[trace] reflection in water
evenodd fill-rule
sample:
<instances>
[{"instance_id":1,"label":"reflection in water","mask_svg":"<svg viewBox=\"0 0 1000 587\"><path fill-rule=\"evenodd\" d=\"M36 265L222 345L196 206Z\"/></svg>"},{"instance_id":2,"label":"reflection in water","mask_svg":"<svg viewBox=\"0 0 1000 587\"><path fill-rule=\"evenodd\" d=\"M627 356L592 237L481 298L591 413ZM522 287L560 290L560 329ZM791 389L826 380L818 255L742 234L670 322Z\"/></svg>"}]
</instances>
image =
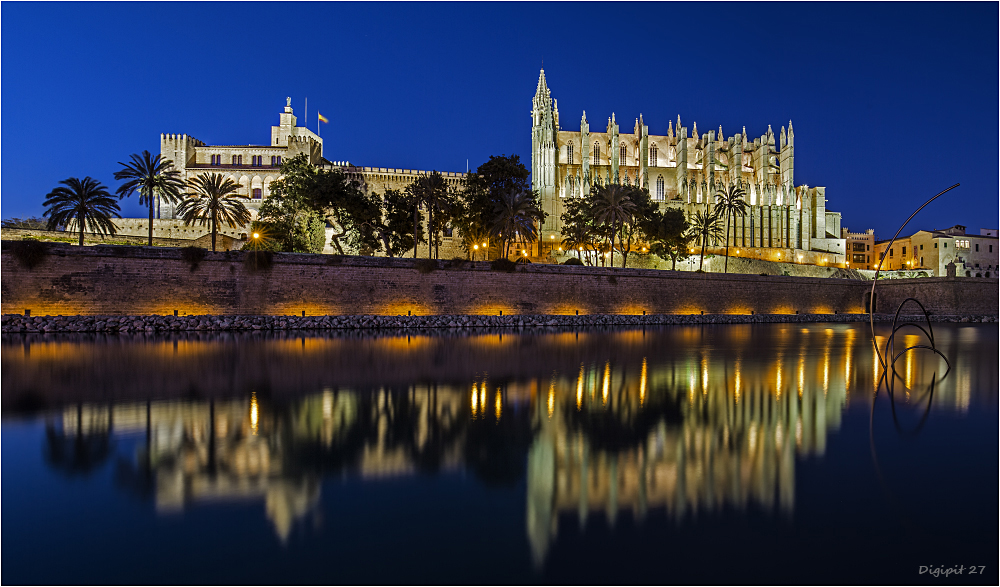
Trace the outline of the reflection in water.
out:
<instances>
[{"instance_id":1,"label":"reflection in water","mask_svg":"<svg viewBox=\"0 0 1000 587\"><path fill-rule=\"evenodd\" d=\"M265 514L284 543L298 522L318 514L322 478L350 475L374 482L389 477L466 469L491 486L527 482L526 531L536 564L542 564L566 517L585 528L591 516L603 516L612 527L623 514L639 520L656 513L680 520L705 512L751 508L788 515L795 509L795 460L824 454L828 436L840 427L842 413L850 401L868 402L879 371L873 350L855 330L868 326L798 326L681 328L599 334L489 337L458 339L443 351L438 339L356 341L357 349L342 341L276 342L274 361L281 366L298 365L299 394L275 394L270 373L256 386L230 374L206 374L212 381L228 380L240 398L85 401L68 404L50 416L45 450L48 463L69 475L86 474L115 455L115 439L126 434L141 439L137 453L118 457L116 479L122 488L151 497L158 511L168 515L195 503L228 500L263 501ZM36 392L11 373L38 372L62 353L95 356L102 350L58 342L32 344L30 354L4 338L4 400ZM934 406L965 412L973 400L995 404L995 372L972 369L973 355L953 352L957 375L935 390ZM227 365L249 365L238 351L206 343L188 343L179 363L165 363L182 374L187 360L201 364L207 354ZM914 354L905 364L906 386L926 384L939 366L935 359ZM408 362L419 356L438 369L426 377L395 380L394 352ZM976 333L957 329L941 334L941 346L973 343ZM128 379L135 365L161 365L157 349L154 362L126 355L122 377ZM448 351L464 359L482 357L489 371L464 362L448 365ZM372 353L386 361L377 370L369 368ZM307 349L323 350L312 363ZM154 381L160 374L147 370L142 376ZM972 398L976 389L993 396Z\"/></svg>"}]
</instances>

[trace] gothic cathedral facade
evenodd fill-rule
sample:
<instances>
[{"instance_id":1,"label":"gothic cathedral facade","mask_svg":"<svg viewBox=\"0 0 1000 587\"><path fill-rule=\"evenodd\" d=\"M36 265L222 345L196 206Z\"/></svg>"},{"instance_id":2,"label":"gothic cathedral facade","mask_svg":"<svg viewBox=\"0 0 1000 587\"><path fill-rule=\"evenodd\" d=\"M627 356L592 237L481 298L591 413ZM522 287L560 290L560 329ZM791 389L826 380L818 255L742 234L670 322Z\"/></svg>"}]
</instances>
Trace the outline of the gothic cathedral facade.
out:
<instances>
[{"instance_id":1,"label":"gothic cathedral facade","mask_svg":"<svg viewBox=\"0 0 1000 587\"><path fill-rule=\"evenodd\" d=\"M677 124L668 123L666 135L651 135L641 115L635 121L632 133L622 133L613 112L603 132L592 131L584 110L578 132L560 128L558 102L552 98L543 69L540 73L532 106L532 186L539 194L547 218L541 229L541 243L561 241L563 202L586 195L594 184L619 183L647 187L652 199L662 207L681 208L689 217L699 210L710 212L715 206L716 194L734 184L744 188L750 211L736 222L735 235L729 234L730 245L745 248L748 254L767 259L809 262L825 259L831 264L842 262L846 251L840 228L840 213L826 210L825 188L794 185L794 132L790 121L787 130L782 126L777 143L770 125L764 135L750 140L745 130L725 139L721 128L700 134L695 122L690 134L678 116Z\"/></svg>"}]
</instances>

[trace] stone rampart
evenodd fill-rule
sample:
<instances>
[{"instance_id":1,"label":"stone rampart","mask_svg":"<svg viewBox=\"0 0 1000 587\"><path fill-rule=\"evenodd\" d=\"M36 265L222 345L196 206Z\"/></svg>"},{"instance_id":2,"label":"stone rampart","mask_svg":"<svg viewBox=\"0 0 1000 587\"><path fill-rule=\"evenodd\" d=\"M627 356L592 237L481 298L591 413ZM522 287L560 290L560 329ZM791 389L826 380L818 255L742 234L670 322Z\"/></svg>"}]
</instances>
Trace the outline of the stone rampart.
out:
<instances>
[{"instance_id":1,"label":"stone rampart","mask_svg":"<svg viewBox=\"0 0 1000 587\"><path fill-rule=\"evenodd\" d=\"M30 271L15 258L8 242L2 244L2 313L42 315L174 315L303 315L500 315L653 314L861 314L869 281L599 268L527 264L510 273L491 270L489 263L445 261L417 264L411 259L290 254L275 254L270 269L251 269L243 252L210 253L194 268L177 249L119 246L78 247L51 243L48 255ZM997 315L998 279L929 278L879 284L878 311L895 311L892 301L915 293L935 315Z\"/></svg>"}]
</instances>

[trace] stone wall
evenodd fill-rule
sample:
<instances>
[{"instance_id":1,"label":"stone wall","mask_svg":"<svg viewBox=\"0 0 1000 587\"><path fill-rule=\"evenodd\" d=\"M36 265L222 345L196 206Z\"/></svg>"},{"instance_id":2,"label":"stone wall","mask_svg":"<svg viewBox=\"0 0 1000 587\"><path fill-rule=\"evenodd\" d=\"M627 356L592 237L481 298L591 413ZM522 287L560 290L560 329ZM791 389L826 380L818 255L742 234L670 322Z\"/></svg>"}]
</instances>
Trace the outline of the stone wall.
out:
<instances>
[{"instance_id":1,"label":"stone wall","mask_svg":"<svg viewBox=\"0 0 1000 587\"><path fill-rule=\"evenodd\" d=\"M220 315L313 315L500 314L659 314L823 314L863 312L863 296L871 282L840 279L823 279L560 266L535 264L522 265L513 273L493 271L486 262L435 262L433 270L417 270L412 259L290 254L276 254L271 269L253 270L246 265L243 252L211 253L195 268L181 258L181 250L138 247L52 245L49 255L30 271L14 258L9 242L2 243L2 314L21 314L27 309L34 315L135 315L139 314ZM997 279L931 278L881 284L878 309L915 291L935 314L997 314Z\"/></svg>"}]
</instances>

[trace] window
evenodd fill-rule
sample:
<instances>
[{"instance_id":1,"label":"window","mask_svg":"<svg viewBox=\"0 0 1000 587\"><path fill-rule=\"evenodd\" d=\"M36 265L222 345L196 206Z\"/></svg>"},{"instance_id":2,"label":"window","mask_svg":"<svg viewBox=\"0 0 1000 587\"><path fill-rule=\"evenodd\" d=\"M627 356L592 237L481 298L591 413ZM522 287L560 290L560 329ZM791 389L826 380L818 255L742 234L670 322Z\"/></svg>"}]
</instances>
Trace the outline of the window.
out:
<instances>
[{"instance_id":1,"label":"window","mask_svg":"<svg viewBox=\"0 0 1000 587\"><path fill-rule=\"evenodd\" d=\"M662 175L658 175L656 183L656 200L660 201L664 200L665 195L664 184L664 180Z\"/></svg>"},{"instance_id":2,"label":"window","mask_svg":"<svg viewBox=\"0 0 1000 587\"><path fill-rule=\"evenodd\" d=\"M975 251L978 252L979 252L979 244L977 244L979 243L975 244Z\"/></svg>"},{"instance_id":3,"label":"window","mask_svg":"<svg viewBox=\"0 0 1000 587\"><path fill-rule=\"evenodd\" d=\"M211 165L221 165L221 155L211 155Z\"/></svg>"},{"instance_id":4,"label":"window","mask_svg":"<svg viewBox=\"0 0 1000 587\"><path fill-rule=\"evenodd\" d=\"M260 188L254 188L252 191L252 199L258 200L262 199L262 189Z\"/></svg>"},{"instance_id":5,"label":"window","mask_svg":"<svg viewBox=\"0 0 1000 587\"><path fill-rule=\"evenodd\" d=\"M944 242L943 244L943 248L947 248L947 242Z\"/></svg>"},{"instance_id":6,"label":"window","mask_svg":"<svg viewBox=\"0 0 1000 587\"><path fill-rule=\"evenodd\" d=\"M855 251L865 251L865 247L866 247L865 243L861 242L855 242L853 243L852 244L852 250Z\"/></svg>"},{"instance_id":7,"label":"window","mask_svg":"<svg viewBox=\"0 0 1000 587\"><path fill-rule=\"evenodd\" d=\"M993 251L993 245L989 245L989 252L992 253Z\"/></svg>"},{"instance_id":8,"label":"window","mask_svg":"<svg viewBox=\"0 0 1000 587\"><path fill-rule=\"evenodd\" d=\"M568 143L567 148L567 164L573 165L573 145Z\"/></svg>"},{"instance_id":9,"label":"window","mask_svg":"<svg viewBox=\"0 0 1000 587\"><path fill-rule=\"evenodd\" d=\"M920 257L920 265L921 267L924 266L924 258L922 257Z\"/></svg>"},{"instance_id":10,"label":"window","mask_svg":"<svg viewBox=\"0 0 1000 587\"><path fill-rule=\"evenodd\" d=\"M233 155L232 158L232 165L242 165L243 163L242 159L242 155Z\"/></svg>"},{"instance_id":11,"label":"window","mask_svg":"<svg viewBox=\"0 0 1000 587\"><path fill-rule=\"evenodd\" d=\"M271 166L275 166L276 167L281 165L282 161L282 160L281 156L272 156L271 159Z\"/></svg>"},{"instance_id":12,"label":"window","mask_svg":"<svg viewBox=\"0 0 1000 587\"><path fill-rule=\"evenodd\" d=\"M593 163L595 166L600 164L600 147L599 143L594 145L593 159Z\"/></svg>"},{"instance_id":13,"label":"window","mask_svg":"<svg viewBox=\"0 0 1000 587\"><path fill-rule=\"evenodd\" d=\"M866 256L867 258L866 262L869 263L870 263L870 256Z\"/></svg>"},{"instance_id":14,"label":"window","mask_svg":"<svg viewBox=\"0 0 1000 587\"><path fill-rule=\"evenodd\" d=\"M865 263L865 255L863 254L854 254L853 257L853 262L856 263Z\"/></svg>"},{"instance_id":15,"label":"window","mask_svg":"<svg viewBox=\"0 0 1000 587\"><path fill-rule=\"evenodd\" d=\"M627 146L623 144L620 147L620 165L626 165L627 157Z\"/></svg>"},{"instance_id":16,"label":"window","mask_svg":"<svg viewBox=\"0 0 1000 587\"><path fill-rule=\"evenodd\" d=\"M961 249L965 250L969 249L969 240L960 239L955 241L955 246L957 249Z\"/></svg>"},{"instance_id":17,"label":"window","mask_svg":"<svg viewBox=\"0 0 1000 587\"><path fill-rule=\"evenodd\" d=\"M901 256L905 257L906 255L906 247L904 246L901 251Z\"/></svg>"},{"instance_id":18,"label":"window","mask_svg":"<svg viewBox=\"0 0 1000 587\"><path fill-rule=\"evenodd\" d=\"M935 242L934 244L934 248L938 248L938 243Z\"/></svg>"},{"instance_id":19,"label":"window","mask_svg":"<svg viewBox=\"0 0 1000 587\"><path fill-rule=\"evenodd\" d=\"M252 156L252 166L262 166L262 156L258 155L259 156Z\"/></svg>"},{"instance_id":20,"label":"window","mask_svg":"<svg viewBox=\"0 0 1000 587\"><path fill-rule=\"evenodd\" d=\"M450 224L445 226L443 233L444 237L450 238L453 237L453 233L454 229L453 228Z\"/></svg>"},{"instance_id":21,"label":"window","mask_svg":"<svg viewBox=\"0 0 1000 587\"><path fill-rule=\"evenodd\" d=\"M658 155L657 147L655 144L650 147L650 151L649 162L651 166L659 166L657 161Z\"/></svg>"},{"instance_id":22,"label":"window","mask_svg":"<svg viewBox=\"0 0 1000 587\"><path fill-rule=\"evenodd\" d=\"M892 249L890 249L889 252L889 257L893 257L894 250Z\"/></svg>"}]
</instances>

